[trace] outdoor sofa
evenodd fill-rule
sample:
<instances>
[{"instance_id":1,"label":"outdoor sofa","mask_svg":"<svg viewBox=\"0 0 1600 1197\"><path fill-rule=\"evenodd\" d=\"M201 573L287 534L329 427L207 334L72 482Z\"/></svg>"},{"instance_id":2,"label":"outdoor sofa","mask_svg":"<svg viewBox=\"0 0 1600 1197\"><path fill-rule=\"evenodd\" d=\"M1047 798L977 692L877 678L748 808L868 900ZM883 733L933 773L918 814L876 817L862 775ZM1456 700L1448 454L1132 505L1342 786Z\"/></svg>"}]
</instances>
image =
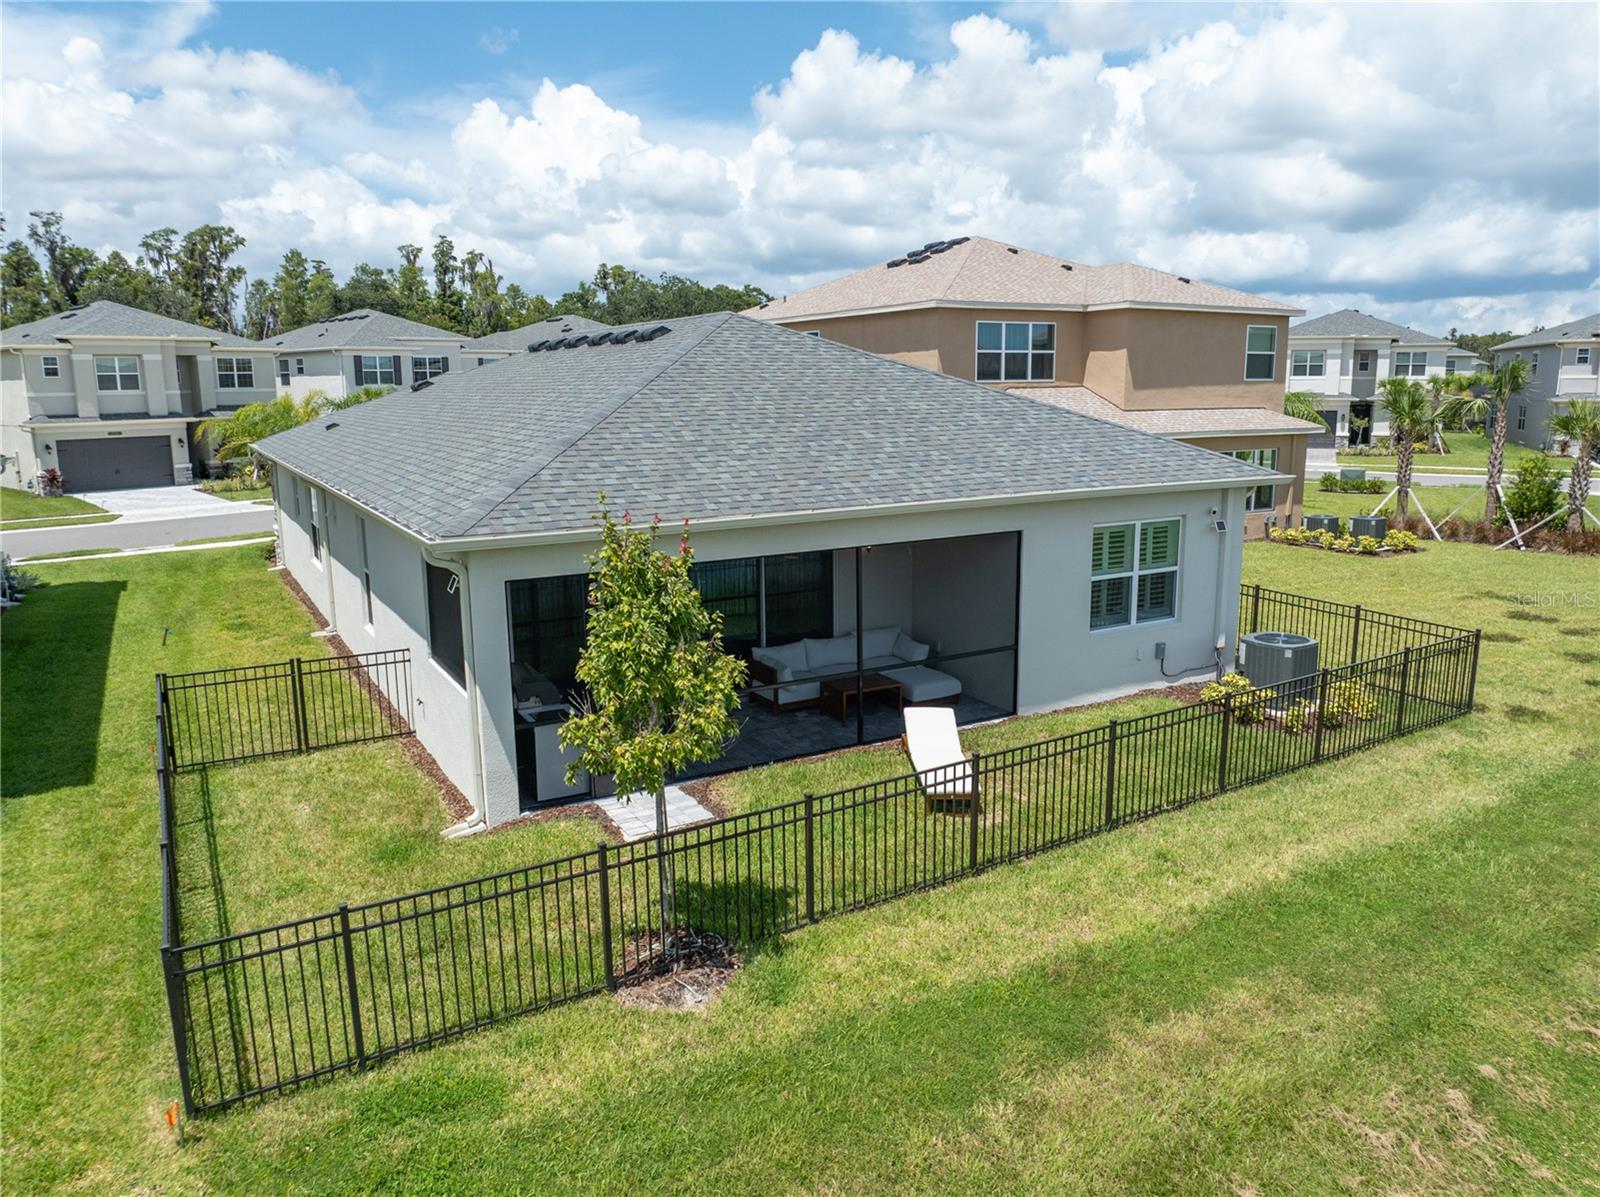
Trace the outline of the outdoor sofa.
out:
<instances>
[{"instance_id":1,"label":"outdoor sofa","mask_svg":"<svg viewBox=\"0 0 1600 1197\"><path fill-rule=\"evenodd\" d=\"M751 649L751 681L765 688L752 692L778 712L819 703L823 680L853 674L857 664L856 636L853 632L829 638L803 640ZM897 625L866 630L862 645L862 669L891 678L900 685L904 704L916 704L955 701L962 692L961 679L919 663L929 658L930 646L909 636Z\"/></svg>"}]
</instances>

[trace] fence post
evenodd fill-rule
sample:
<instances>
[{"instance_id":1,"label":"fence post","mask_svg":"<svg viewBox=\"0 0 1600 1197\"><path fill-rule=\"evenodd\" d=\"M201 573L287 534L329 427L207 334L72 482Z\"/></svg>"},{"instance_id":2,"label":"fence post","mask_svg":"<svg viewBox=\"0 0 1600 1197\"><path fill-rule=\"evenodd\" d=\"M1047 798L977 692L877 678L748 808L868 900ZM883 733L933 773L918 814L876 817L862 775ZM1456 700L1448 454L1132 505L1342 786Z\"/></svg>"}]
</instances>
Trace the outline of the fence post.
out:
<instances>
[{"instance_id":1,"label":"fence post","mask_svg":"<svg viewBox=\"0 0 1600 1197\"><path fill-rule=\"evenodd\" d=\"M1400 681L1395 730L1393 734L1398 735L1403 734L1409 684L1412 648L1408 644L1403 650L1402 656Z\"/></svg>"},{"instance_id":2,"label":"fence post","mask_svg":"<svg viewBox=\"0 0 1600 1197\"><path fill-rule=\"evenodd\" d=\"M599 900L601 915L601 931L605 986L608 991L615 992L617 987L614 968L608 856L608 843L601 839L598 843L599 877Z\"/></svg>"},{"instance_id":3,"label":"fence post","mask_svg":"<svg viewBox=\"0 0 1600 1197\"><path fill-rule=\"evenodd\" d=\"M1217 782L1217 789L1220 794L1228 788L1228 754L1233 722L1233 693L1229 692L1224 698L1222 706L1222 723Z\"/></svg>"},{"instance_id":4,"label":"fence post","mask_svg":"<svg viewBox=\"0 0 1600 1197\"><path fill-rule=\"evenodd\" d=\"M1354 664L1359 661L1359 643L1362 609L1361 604L1356 604L1355 609L1351 641L1349 664Z\"/></svg>"},{"instance_id":5,"label":"fence post","mask_svg":"<svg viewBox=\"0 0 1600 1197\"><path fill-rule=\"evenodd\" d=\"M970 763L969 829L969 872L975 873L979 866L980 812L980 782L981 754L974 751Z\"/></svg>"},{"instance_id":6,"label":"fence post","mask_svg":"<svg viewBox=\"0 0 1600 1197\"><path fill-rule=\"evenodd\" d=\"M1261 595L1261 587L1258 583L1253 585L1253 592L1250 621L1250 630L1252 634L1259 630L1259 610Z\"/></svg>"},{"instance_id":7,"label":"fence post","mask_svg":"<svg viewBox=\"0 0 1600 1197\"><path fill-rule=\"evenodd\" d=\"M348 999L358 1068L365 1069L366 1058L357 987L357 978L350 925L348 903L340 902L338 910L348 992Z\"/></svg>"},{"instance_id":8,"label":"fence post","mask_svg":"<svg viewBox=\"0 0 1600 1197\"><path fill-rule=\"evenodd\" d=\"M191 1084L186 1026L187 993L181 975L181 967L170 945L163 944L160 951L166 993L177 1063L181 1094L186 1115L192 1116L196 1113Z\"/></svg>"},{"instance_id":9,"label":"fence post","mask_svg":"<svg viewBox=\"0 0 1600 1197\"><path fill-rule=\"evenodd\" d=\"M1328 701L1329 679L1329 670L1325 668L1320 671L1318 690L1314 741L1313 762L1321 761L1323 754L1323 732Z\"/></svg>"},{"instance_id":10,"label":"fence post","mask_svg":"<svg viewBox=\"0 0 1600 1197\"><path fill-rule=\"evenodd\" d=\"M303 685L302 662L300 658L293 658L290 662L293 687L294 712L298 751L302 753L308 751L309 745L308 725Z\"/></svg>"},{"instance_id":11,"label":"fence post","mask_svg":"<svg viewBox=\"0 0 1600 1197\"><path fill-rule=\"evenodd\" d=\"M1114 823L1115 776L1118 720L1112 719L1108 725L1107 752L1106 756L1107 762L1105 783L1104 826L1108 828Z\"/></svg>"},{"instance_id":12,"label":"fence post","mask_svg":"<svg viewBox=\"0 0 1600 1197\"><path fill-rule=\"evenodd\" d=\"M814 834L814 795L808 792L804 796L804 847L805 869L805 902L806 922L812 923L816 922L814 868L815 853Z\"/></svg>"},{"instance_id":13,"label":"fence post","mask_svg":"<svg viewBox=\"0 0 1600 1197\"><path fill-rule=\"evenodd\" d=\"M1464 709L1470 713L1475 703L1475 685L1478 668L1479 652L1481 637L1481 629L1474 629L1472 644L1470 668L1467 690L1467 701Z\"/></svg>"}]
</instances>

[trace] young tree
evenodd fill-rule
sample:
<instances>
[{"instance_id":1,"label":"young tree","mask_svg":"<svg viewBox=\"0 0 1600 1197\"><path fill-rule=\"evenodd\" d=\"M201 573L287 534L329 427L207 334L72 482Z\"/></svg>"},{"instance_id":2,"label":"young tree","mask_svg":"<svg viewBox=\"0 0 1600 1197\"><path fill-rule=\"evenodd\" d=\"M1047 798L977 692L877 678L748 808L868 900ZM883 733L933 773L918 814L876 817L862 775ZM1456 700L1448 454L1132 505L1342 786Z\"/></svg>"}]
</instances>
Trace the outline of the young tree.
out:
<instances>
[{"instance_id":1,"label":"young tree","mask_svg":"<svg viewBox=\"0 0 1600 1197\"><path fill-rule=\"evenodd\" d=\"M613 776L619 794L653 794L658 836L668 832L664 793L669 777L691 763L714 760L737 731L734 715L745 674L744 664L721 650L722 616L706 610L689 574L693 556L686 521L675 557L656 548L659 516L646 528L635 527L628 512L615 521L602 494L597 524L601 547L589 558L588 629L576 673L586 692L577 715L561 726L561 742L580 751L570 771ZM672 875L664 853L657 854L663 953L671 956L676 922Z\"/></svg>"},{"instance_id":2,"label":"young tree","mask_svg":"<svg viewBox=\"0 0 1600 1197\"><path fill-rule=\"evenodd\" d=\"M1388 412L1391 439L1396 455L1396 511L1400 519L1408 517L1415 447L1418 440L1429 441L1438 419L1437 410L1431 402L1423 386L1413 379L1395 377L1384 380L1379 386Z\"/></svg>"},{"instance_id":3,"label":"young tree","mask_svg":"<svg viewBox=\"0 0 1600 1197\"><path fill-rule=\"evenodd\" d=\"M1551 417L1548 424L1553 433L1572 441L1577 451L1569 479L1567 530L1584 531L1585 512L1590 489L1590 472L1593 461L1600 453L1600 401L1585 398L1567 400L1565 410Z\"/></svg>"},{"instance_id":4,"label":"young tree","mask_svg":"<svg viewBox=\"0 0 1600 1197\"><path fill-rule=\"evenodd\" d=\"M1317 423L1327 430L1327 423L1323 418L1318 404L1322 397L1316 391L1287 391L1284 398L1284 414L1290 417Z\"/></svg>"},{"instance_id":5,"label":"young tree","mask_svg":"<svg viewBox=\"0 0 1600 1197\"><path fill-rule=\"evenodd\" d=\"M1455 397L1448 406L1444 417L1455 423L1485 421L1492 410L1493 416L1487 466L1485 520L1493 523L1499 504L1499 491L1503 473L1508 409L1512 401L1526 385L1529 375L1527 361L1513 358L1492 375L1487 386Z\"/></svg>"}]
</instances>

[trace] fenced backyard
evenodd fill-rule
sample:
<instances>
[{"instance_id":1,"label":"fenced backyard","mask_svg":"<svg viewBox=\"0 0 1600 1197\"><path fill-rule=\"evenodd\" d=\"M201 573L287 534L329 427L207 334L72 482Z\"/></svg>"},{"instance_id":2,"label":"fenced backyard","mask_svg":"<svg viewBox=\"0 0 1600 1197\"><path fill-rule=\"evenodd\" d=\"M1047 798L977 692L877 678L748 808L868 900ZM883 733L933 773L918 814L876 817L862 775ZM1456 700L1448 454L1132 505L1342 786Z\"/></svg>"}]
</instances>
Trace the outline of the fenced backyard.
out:
<instances>
[{"instance_id":1,"label":"fenced backyard","mask_svg":"<svg viewBox=\"0 0 1600 1197\"><path fill-rule=\"evenodd\" d=\"M400 653L157 679L157 766L161 827L164 974L184 1100L191 1112L216 1109L387 1058L503 1019L604 990L646 949L659 922L658 861L671 865L679 921L745 944L950 881L1458 717L1471 710L1480 637L1474 631L1256 587L1243 588L1239 632L1270 629L1314 636L1323 647L1323 668L1299 687L1317 714L1296 732L1265 712L1261 691L1105 724L1073 734L973 756L970 769L975 800L954 811L929 810L923 785L945 779L908 774L826 794L810 795L617 847L610 845L473 880L337 909L258 929L185 943L174 826L174 787L216 765L408 733L409 661Z\"/></svg>"}]
</instances>

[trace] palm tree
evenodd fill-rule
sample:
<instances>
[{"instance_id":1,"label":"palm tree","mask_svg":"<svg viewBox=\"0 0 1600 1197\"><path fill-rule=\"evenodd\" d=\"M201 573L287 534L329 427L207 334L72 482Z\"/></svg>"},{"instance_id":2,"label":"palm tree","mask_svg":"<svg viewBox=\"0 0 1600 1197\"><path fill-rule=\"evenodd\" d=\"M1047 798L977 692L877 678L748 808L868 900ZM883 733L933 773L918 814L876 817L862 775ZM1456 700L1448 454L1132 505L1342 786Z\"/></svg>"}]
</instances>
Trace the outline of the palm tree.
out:
<instances>
[{"instance_id":1,"label":"palm tree","mask_svg":"<svg viewBox=\"0 0 1600 1197\"><path fill-rule=\"evenodd\" d=\"M1388 412L1392 442L1396 455L1396 515L1403 520L1408 516L1415 447L1417 440L1429 440L1438 425L1438 411L1421 384L1411 379L1394 377L1384 380L1379 386Z\"/></svg>"},{"instance_id":2,"label":"palm tree","mask_svg":"<svg viewBox=\"0 0 1600 1197\"><path fill-rule=\"evenodd\" d=\"M1290 417L1317 423L1327 430L1327 424L1317 403L1321 397L1318 392L1302 390L1285 392L1283 413Z\"/></svg>"},{"instance_id":3,"label":"palm tree","mask_svg":"<svg viewBox=\"0 0 1600 1197\"><path fill-rule=\"evenodd\" d=\"M1512 400L1527 384L1529 367L1527 362L1519 358L1509 361L1491 375L1486 387L1458 396L1448 404L1448 417L1454 421L1471 421L1486 420L1492 408L1494 417L1490 438L1486 484L1485 520L1492 522L1498 509L1499 488L1503 472L1508 409Z\"/></svg>"},{"instance_id":4,"label":"palm tree","mask_svg":"<svg viewBox=\"0 0 1600 1197\"><path fill-rule=\"evenodd\" d=\"M1551 417L1547 424L1553 432L1575 443L1579 449L1572 468L1568 491L1569 514L1566 523L1569 531L1583 531L1585 511L1589 493L1591 460L1600 452L1600 401L1586 398L1568 400L1565 411Z\"/></svg>"},{"instance_id":5,"label":"palm tree","mask_svg":"<svg viewBox=\"0 0 1600 1197\"><path fill-rule=\"evenodd\" d=\"M1454 376L1440 375L1430 376L1427 380L1429 399L1436 413L1442 412L1447 402L1446 396L1453 393ZM1442 416L1434 420L1430 436L1429 451L1442 455L1450 453L1448 445L1443 436L1444 421Z\"/></svg>"},{"instance_id":6,"label":"palm tree","mask_svg":"<svg viewBox=\"0 0 1600 1197\"><path fill-rule=\"evenodd\" d=\"M260 481L260 464L254 456L254 444L269 436L308 422L322 413L326 398L322 391L313 391L298 400L291 396L283 396L271 401L247 404L226 417L216 417L202 422L198 429L199 438L216 448L218 461L244 460L252 481Z\"/></svg>"}]
</instances>

